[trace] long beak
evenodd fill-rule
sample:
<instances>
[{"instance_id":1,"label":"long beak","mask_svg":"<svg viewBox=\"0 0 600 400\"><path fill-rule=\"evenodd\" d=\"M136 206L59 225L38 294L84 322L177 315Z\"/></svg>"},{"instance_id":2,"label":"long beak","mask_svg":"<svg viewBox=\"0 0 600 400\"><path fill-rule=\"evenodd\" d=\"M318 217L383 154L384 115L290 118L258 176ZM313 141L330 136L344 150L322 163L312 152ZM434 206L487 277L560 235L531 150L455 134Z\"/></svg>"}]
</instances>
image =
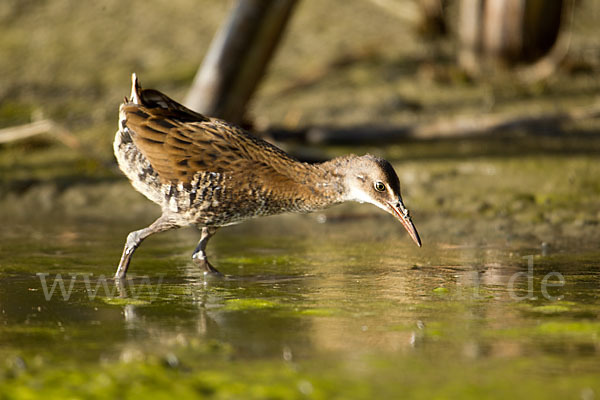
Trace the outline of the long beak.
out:
<instances>
[{"instance_id":1,"label":"long beak","mask_svg":"<svg viewBox=\"0 0 600 400\"><path fill-rule=\"evenodd\" d=\"M410 236L417 246L421 247L421 241L419 237L418 233L410 217L409 212L405 207L401 199L398 199L397 203L388 203L389 207L392 211L392 213L402 224L407 231Z\"/></svg>"}]
</instances>

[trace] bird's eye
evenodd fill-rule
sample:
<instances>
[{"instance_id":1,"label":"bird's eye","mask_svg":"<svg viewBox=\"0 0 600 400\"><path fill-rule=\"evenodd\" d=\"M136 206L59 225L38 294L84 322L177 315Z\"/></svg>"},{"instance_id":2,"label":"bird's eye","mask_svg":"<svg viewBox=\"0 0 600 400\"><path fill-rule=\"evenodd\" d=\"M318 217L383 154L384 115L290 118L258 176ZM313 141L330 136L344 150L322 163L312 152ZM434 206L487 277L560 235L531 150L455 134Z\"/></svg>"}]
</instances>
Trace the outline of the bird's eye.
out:
<instances>
[{"instance_id":1,"label":"bird's eye","mask_svg":"<svg viewBox=\"0 0 600 400\"><path fill-rule=\"evenodd\" d=\"M374 183L374 187L376 191L381 192L385 191L385 186L383 182L379 181L378 181Z\"/></svg>"}]
</instances>

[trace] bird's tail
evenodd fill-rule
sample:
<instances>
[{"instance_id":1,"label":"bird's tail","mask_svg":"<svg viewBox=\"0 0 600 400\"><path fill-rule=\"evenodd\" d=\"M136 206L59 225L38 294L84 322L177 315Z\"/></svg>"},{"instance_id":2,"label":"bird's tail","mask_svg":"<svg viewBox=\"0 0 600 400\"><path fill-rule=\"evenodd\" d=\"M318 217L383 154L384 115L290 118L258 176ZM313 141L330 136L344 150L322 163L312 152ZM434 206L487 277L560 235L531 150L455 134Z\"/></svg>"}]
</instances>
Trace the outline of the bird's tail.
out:
<instances>
[{"instance_id":1,"label":"bird's tail","mask_svg":"<svg viewBox=\"0 0 600 400\"><path fill-rule=\"evenodd\" d=\"M129 102L131 102L138 105L141 104L140 96L141 88L136 73L132 73L132 81L131 96L129 100Z\"/></svg>"},{"instance_id":2,"label":"bird's tail","mask_svg":"<svg viewBox=\"0 0 600 400\"><path fill-rule=\"evenodd\" d=\"M135 73L132 73L132 85L130 98L125 98L124 105L132 105L141 106L149 108L161 108L169 111L173 115L170 117L184 121L193 121L195 122L208 121L208 118L182 105L159 91L152 89L142 89Z\"/></svg>"}]
</instances>

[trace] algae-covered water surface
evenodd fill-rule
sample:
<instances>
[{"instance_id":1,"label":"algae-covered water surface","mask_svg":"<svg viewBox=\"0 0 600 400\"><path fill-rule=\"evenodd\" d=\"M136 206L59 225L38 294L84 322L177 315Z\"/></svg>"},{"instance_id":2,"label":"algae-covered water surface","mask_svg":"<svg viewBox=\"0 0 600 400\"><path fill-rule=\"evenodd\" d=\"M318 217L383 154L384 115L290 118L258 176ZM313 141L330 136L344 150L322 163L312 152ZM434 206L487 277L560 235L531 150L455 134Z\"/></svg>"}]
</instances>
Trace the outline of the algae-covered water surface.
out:
<instances>
[{"instance_id":1,"label":"algae-covered water surface","mask_svg":"<svg viewBox=\"0 0 600 400\"><path fill-rule=\"evenodd\" d=\"M228 276L222 279L207 278L197 270L189 258L199 234L192 229L166 233L147 239L136 254L127 280L118 286L111 279L127 232L152 220L152 207L130 216L126 211L76 213L65 210L6 216L1 228L0 333L0 392L2 398L139 398L145 394L155 398L361 398L571 398L592 398L600 392L599 254L596 247L597 201L593 200L598 187L584 174L597 172L591 156L574 156L563 159L532 157L504 160L406 162L397 166L405 187L405 199L423 238L424 248L415 247L395 219L366 205L339 207L318 215L271 217L220 230L208 250L216 266ZM576 172L570 188L579 187L574 201L551 180ZM481 189L487 193L484 205L470 206ZM430 193L447 193L447 201L431 199ZM552 167L554 178L540 179ZM131 204L147 204L140 197ZM437 171L455 171L440 177ZM502 189L510 181L511 191Z\"/></svg>"}]
</instances>

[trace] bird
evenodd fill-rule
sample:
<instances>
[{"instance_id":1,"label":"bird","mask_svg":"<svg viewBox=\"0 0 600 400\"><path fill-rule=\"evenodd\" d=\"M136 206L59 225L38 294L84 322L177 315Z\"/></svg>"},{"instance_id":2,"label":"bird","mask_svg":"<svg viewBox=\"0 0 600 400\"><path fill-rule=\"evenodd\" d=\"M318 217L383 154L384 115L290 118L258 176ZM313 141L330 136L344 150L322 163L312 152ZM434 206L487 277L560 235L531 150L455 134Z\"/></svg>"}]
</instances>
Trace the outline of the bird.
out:
<instances>
[{"instance_id":1,"label":"bird","mask_svg":"<svg viewBox=\"0 0 600 400\"><path fill-rule=\"evenodd\" d=\"M257 217L286 213L308 213L347 201L370 203L386 211L399 220L417 246L421 247L421 240L401 196L399 179L393 167L388 161L370 154L359 156L351 154L319 163L302 162L275 146L226 121L206 116L189 109L157 90L142 88L135 73L133 73L131 95L120 105L118 127L113 144L114 152L119 167L135 189L162 208L161 216L147 227L129 233L114 277L121 280L125 277L133 255L144 239L153 234L187 226L196 226L201 232L200 239L192 255L192 260L205 274L222 275L208 260L206 254L207 243L219 228Z\"/></svg>"}]
</instances>

